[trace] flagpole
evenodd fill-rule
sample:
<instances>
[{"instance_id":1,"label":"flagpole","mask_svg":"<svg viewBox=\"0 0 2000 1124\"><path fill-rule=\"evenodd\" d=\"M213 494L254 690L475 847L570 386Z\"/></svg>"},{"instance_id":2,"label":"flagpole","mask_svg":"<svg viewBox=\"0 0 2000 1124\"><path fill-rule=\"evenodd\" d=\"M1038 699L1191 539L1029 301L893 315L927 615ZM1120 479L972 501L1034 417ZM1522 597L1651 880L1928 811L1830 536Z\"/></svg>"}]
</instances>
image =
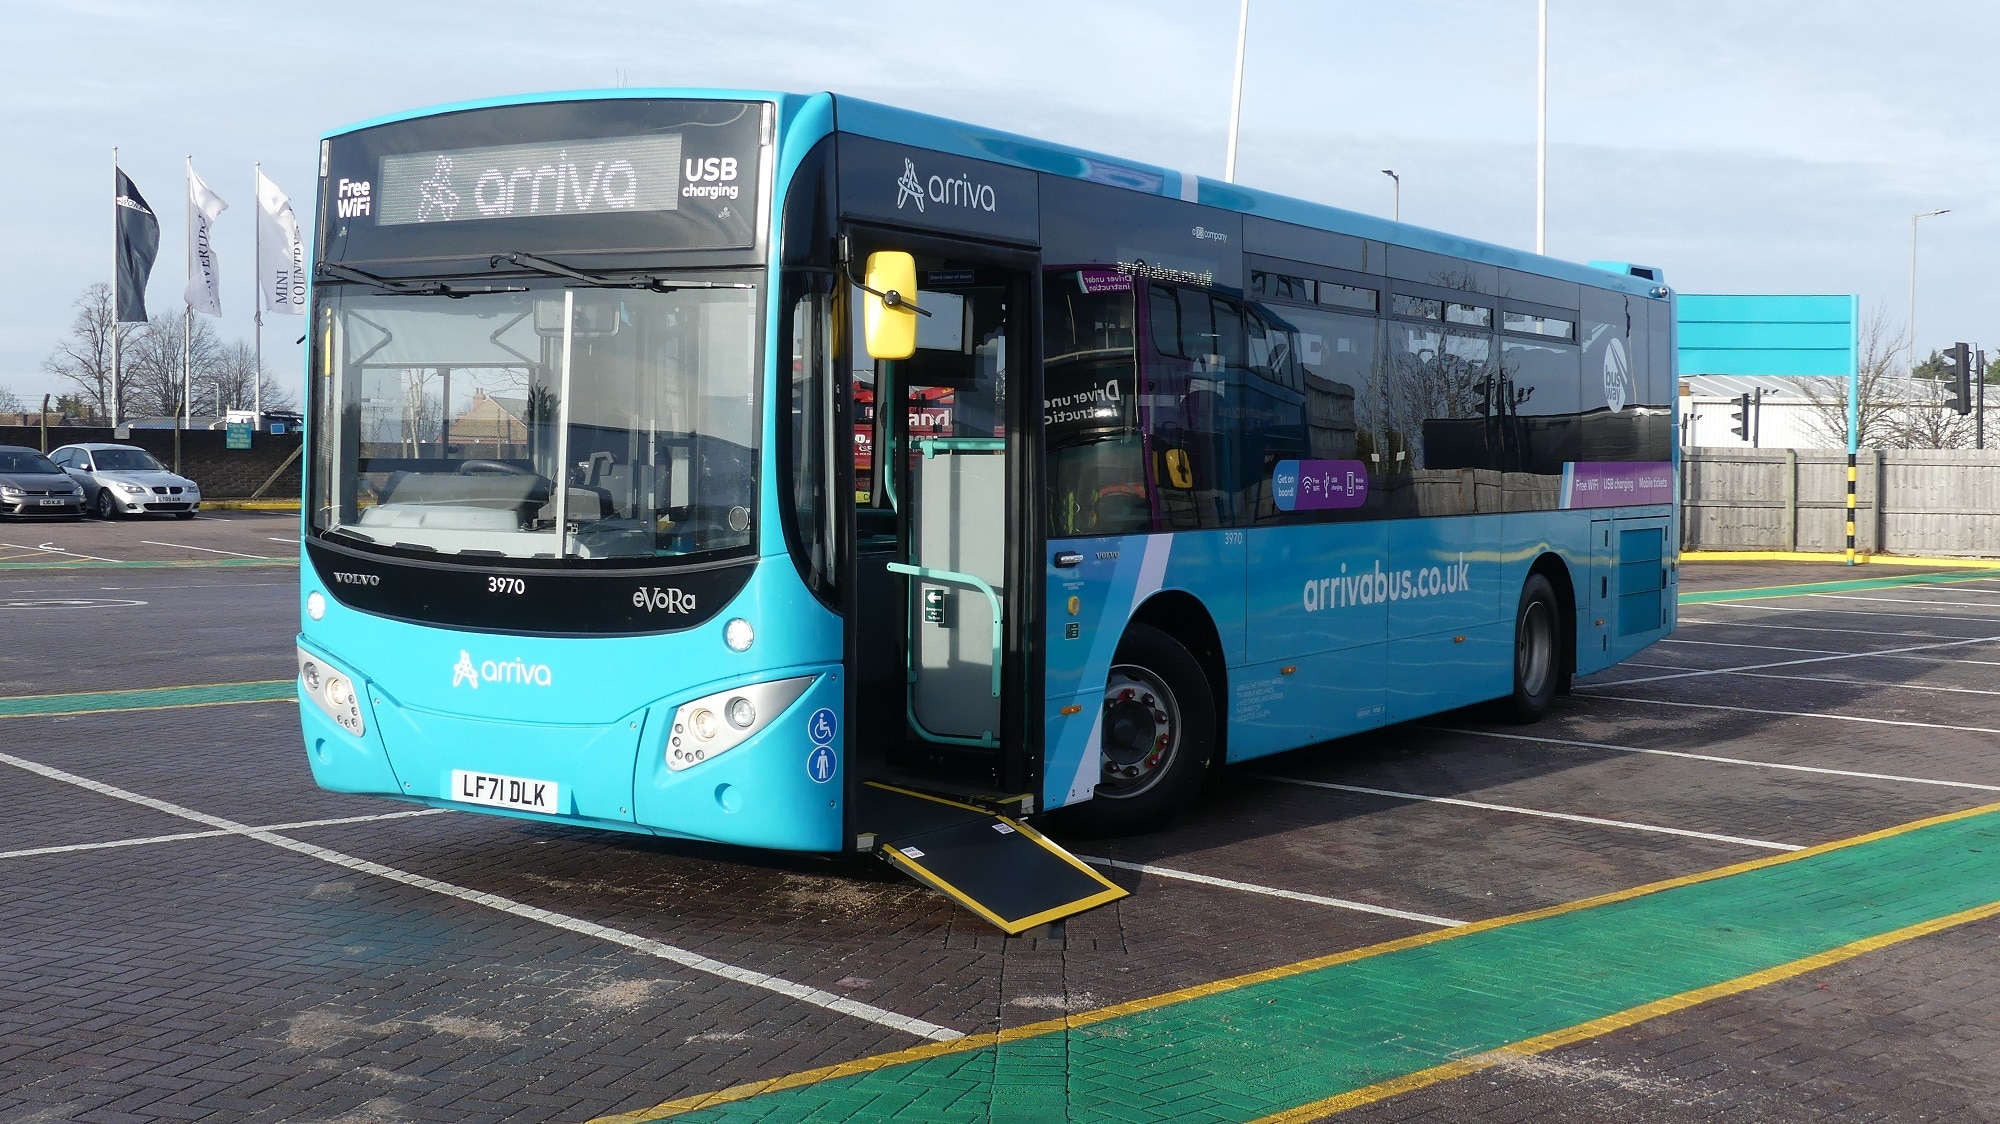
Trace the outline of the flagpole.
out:
<instances>
[{"instance_id":1,"label":"flagpole","mask_svg":"<svg viewBox=\"0 0 2000 1124\"><path fill-rule=\"evenodd\" d=\"M191 303L184 294L183 369L183 391L181 407L176 416L175 473L180 472L181 430L191 427L191 336L192 314ZM190 154L185 157L186 197L185 213L188 225L186 241L186 276L191 285L193 278L193 234L194 212L192 189L193 174Z\"/></svg>"},{"instance_id":2,"label":"flagpole","mask_svg":"<svg viewBox=\"0 0 2000 1124\"><path fill-rule=\"evenodd\" d=\"M118 194L118 148L113 146L114 191L113 228L114 255L110 296L111 370L109 414L114 433L120 423L121 375L121 338L122 334L118 303L119 295L120 251L118 234L119 222L119 206L116 201Z\"/></svg>"},{"instance_id":3,"label":"flagpole","mask_svg":"<svg viewBox=\"0 0 2000 1124\"><path fill-rule=\"evenodd\" d=\"M262 318L261 231L262 225L261 162L255 164L257 182L254 197L259 212L253 216L254 277L253 308L254 335L253 402L253 433L262 429L261 398L261 340Z\"/></svg>"}]
</instances>

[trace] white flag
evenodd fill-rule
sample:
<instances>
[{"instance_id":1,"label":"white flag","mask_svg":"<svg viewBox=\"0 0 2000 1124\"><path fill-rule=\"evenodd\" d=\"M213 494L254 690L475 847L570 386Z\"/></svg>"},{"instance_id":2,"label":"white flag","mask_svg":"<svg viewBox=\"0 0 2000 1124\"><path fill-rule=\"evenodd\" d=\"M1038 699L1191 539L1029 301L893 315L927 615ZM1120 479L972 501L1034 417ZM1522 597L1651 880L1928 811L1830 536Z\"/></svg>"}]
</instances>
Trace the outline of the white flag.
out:
<instances>
[{"instance_id":1,"label":"white flag","mask_svg":"<svg viewBox=\"0 0 2000 1124\"><path fill-rule=\"evenodd\" d=\"M190 160L187 166L189 201L189 276L184 299L193 310L212 316L220 316L218 263L212 240L212 227L215 219L227 209L227 204L203 183L194 170Z\"/></svg>"},{"instance_id":2,"label":"white flag","mask_svg":"<svg viewBox=\"0 0 2000 1124\"><path fill-rule=\"evenodd\" d=\"M259 170L257 174L258 189L259 275L258 287L266 311L299 315L305 312L306 290L305 251L298 223L289 198Z\"/></svg>"}]
</instances>

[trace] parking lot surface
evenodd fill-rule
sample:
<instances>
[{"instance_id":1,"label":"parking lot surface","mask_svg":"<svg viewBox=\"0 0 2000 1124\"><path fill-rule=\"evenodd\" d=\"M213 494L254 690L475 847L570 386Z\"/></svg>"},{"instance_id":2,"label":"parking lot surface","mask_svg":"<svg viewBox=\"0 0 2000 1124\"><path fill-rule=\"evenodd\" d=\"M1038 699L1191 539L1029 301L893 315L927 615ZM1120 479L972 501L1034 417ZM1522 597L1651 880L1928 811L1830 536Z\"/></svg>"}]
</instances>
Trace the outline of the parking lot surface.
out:
<instances>
[{"instance_id":1,"label":"parking lot surface","mask_svg":"<svg viewBox=\"0 0 2000 1124\"><path fill-rule=\"evenodd\" d=\"M652 1119L1693 1121L2000 1120L2000 571L1788 564L1687 564L1679 633L1610 672L1582 681L1548 721L1523 728L1471 710L1227 769L1201 809L1148 836L1065 840L1134 896L1027 937L1009 938L874 860L747 852L423 809L317 791L304 764L291 692L296 516L226 512L187 523L0 525L0 823L0 1121L408 1121Z\"/></svg>"}]
</instances>

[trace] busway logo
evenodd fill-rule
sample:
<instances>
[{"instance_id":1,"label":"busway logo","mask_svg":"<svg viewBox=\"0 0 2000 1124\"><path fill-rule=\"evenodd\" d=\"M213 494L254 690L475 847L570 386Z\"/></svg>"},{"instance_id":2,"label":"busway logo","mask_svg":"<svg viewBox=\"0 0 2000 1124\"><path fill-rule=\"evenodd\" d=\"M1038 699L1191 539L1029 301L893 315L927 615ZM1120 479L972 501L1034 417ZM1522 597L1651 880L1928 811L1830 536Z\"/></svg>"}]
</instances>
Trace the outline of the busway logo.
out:
<instances>
[{"instance_id":1,"label":"busway logo","mask_svg":"<svg viewBox=\"0 0 2000 1124\"><path fill-rule=\"evenodd\" d=\"M1607 405L1612 413L1621 412L1626 402L1626 392L1629 376L1629 360L1623 341L1614 337L1609 340L1604 353L1603 372L1603 382Z\"/></svg>"},{"instance_id":2,"label":"busway logo","mask_svg":"<svg viewBox=\"0 0 2000 1124\"><path fill-rule=\"evenodd\" d=\"M552 682L552 670L546 664L531 664L519 659L504 661L487 660L476 664L468 650L462 650L453 670L452 687L469 686L476 690L482 682L528 686L549 687Z\"/></svg>"}]
</instances>

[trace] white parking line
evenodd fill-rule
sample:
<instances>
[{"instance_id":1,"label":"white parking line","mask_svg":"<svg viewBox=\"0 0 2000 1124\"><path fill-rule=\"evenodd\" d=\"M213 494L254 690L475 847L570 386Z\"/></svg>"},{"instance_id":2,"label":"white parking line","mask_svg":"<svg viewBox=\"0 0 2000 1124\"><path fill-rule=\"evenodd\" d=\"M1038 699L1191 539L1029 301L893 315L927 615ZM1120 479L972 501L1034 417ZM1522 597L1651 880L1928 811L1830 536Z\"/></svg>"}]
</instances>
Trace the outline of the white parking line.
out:
<instances>
[{"instance_id":1,"label":"white parking line","mask_svg":"<svg viewBox=\"0 0 2000 1124\"><path fill-rule=\"evenodd\" d=\"M1662 639L1657 643L1670 644L1765 650L1809 654L1847 654L1839 650L1816 649L1753 644L1743 644L1709 641L1690 640L1675 637Z\"/></svg>"},{"instance_id":2,"label":"white parking line","mask_svg":"<svg viewBox=\"0 0 2000 1124\"><path fill-rule=\"evenodd\" d=\"M1796 845L1647 824L1449 797L1419 794L1318 781L1268 774L1247 774L1247 776L1272 782L1413 801L1437 803L1522 815L1706 840L1779 851L1795 851L1805 849L1800 845Z\"/></svg>"},{"instance_id":3,"label":"white parking line","mask_svg":"<svg viewBox=\"0 0 2000 1124\"><path fill-rule=\"evenodd\" d=\"M1743 603L1715 603L1721 607L1736 609L1751 609L1775 613L1803 613L1889 617L1911 620L1915 619L1988 623L2000 623L2000 616L1987 615L1975 616L1966 616L1900 611L1876 612L1875 611Z\"/></svg>"},{"instance_id":4,"label":"white parking line","mask_svg":"<svg viewBox=\"0 0 2000 1124\"><path fill-rule=\"evenodd\" d=\"M267 556L257 555L219 549L149 540L139 540L143 544L160 546L178 549L188 549L238 557L261 560L272 560Z\"/></svg>"},{"instance_id":5,"label":"white parking line","mask_svg":"<svg viewBox=\"0 0 2000 1124\"><path fill-rule=\"evenodd\" d=\"M638 951L695 971L775 993L828 1010L930 1040L948 1041L963 1037L961 1032L762 972L733 965L645 937L484 892L414 874L120 788L2 752L0 763L261 842L351 870L438 894Z\"/></svg>"},{"instance_id":6,"label":"white parking line","mask_svg":"<svg viewBox=\"0 0 2000 1124\"><path fill-rule=\"evenodd\" d=\"M1200 874L1179 869L1079 854L1075 856L1087 863L1238 891L1414 921L1441 927L1455 927L1467 924L1463 921L1338 898L1294 891Z\"/></svg>"},{"instance_id":7,"label":"white parking line","mask_svg":"<svg viewBox=\"0 0 2000 1124\"><path fill-rule=\"evenodd\" d=\"M2000 735L2000 729L1905 720L1896 720L1816 712L1800 712L1764 709L1717 704L1699 703L1609 695L1594 691L1578 692L1579 696L1632 703L1737 712L1779 717L1814 718L1862 723Z\"/></svg>"},{"instance_id":8,"label":"white parking line","mask_svg":"<svg viewBox=\"0 0 2000 1124\"><path fill-rule=\"evenodd\" d=\"M1738 676L1793 681L1829 683L1883 689L1919 690L1946 693L1957 693L1990 696L2000 696L2000 691L1952 687L1902 682L1890 682L1850 679L1820 676L1790 675L1774 674L1732 669L1721 673ZM1629 681L1606 682L1606 686L1617 686Z\"/></svg>"},{"instance_id":9,"label":"white parking line","mask_svg":"<svg viewBox=\"0 0 2000 1124\"><path fill-rule=\"evenodd\" d=\"M289 537L267 536L268 540L295 545L300 541L297 537Z\"/></svg>"},{"instance_id":10,"label":"white parking line","mask_svg":"<svg viewBox=\"0 0 2000 1124\"><path fill-rule=\"evenodd\" d=\"M2000 641L2000 636L1969 638L1867 652L1817 656L1729 668L1703 669L1683 671L1663 675L1645 676L1619 680L1615 685L1630 685L1712 675L1739 673L1843 660L1894 655Z\"/></svg>"},{"instance_id":11,"label":"white parking line","mask_svg":"<svg viewBox=\"0 0 2000 1124\"><path fill-rule=\"evenodd\" d=\"M1996 667L2000 667L2000 661L1949 658L1918 655L1891 655L1886 658L1948 664Z\"/></svg>"},{"instance_id":12,"label":"white parking line","mask_svg":"<svg viewBox=\"0 0 2000 1124\"><path fill-rule=\"evenodd\" d=\"M80 844L49 846L0 852L0 860L43 855L148 845L159 843L238 836L246 833L227 830L204 831L131 838ZM373 815L332 818L262 826L251 830L260 831L287 830L444 814L445 809L426 808L417 810Z\"/></svg>"},{"instance_id":13,"label":"white parking line","mask_svg":"<svg viewBox=\"0 0 2000 1124\"><path fill-rule=\"evenodd\" d=\"M1874 637L1904 637L1931 638L1935 634L1923 632L1903 632L1879 629L1856 629L1777 624L1764 621L1730 621L1691 619L1683 616L1678 622L1682 626L1734 627L1858 635Z\"/></svg>"},{"instance_id":14,"label":"white parking line","mask_svg":"<svg viewBox=\"0 0 2000 1124\"><path fill-rule=\"evenodd\" d=\"M1448 733L1543 744L1575 746L1625 753L1671 757L1698 761L1854 779L1876 780L1978 791L2000 792L2000 786L1967 782L1772 762L1662 749L1626 746L1590 741L1447 727L1424 727Z\"/></svg>"},{"instance_id":15,"label":"white parking line","mask_svg":"<svg viewBox=\"0 0 2000 1124\"><path fill-rule=\"evenodd\" d=\"M1901 603L1927 605L1938 607L1977 608L1990 607L1983 603L1883 597L1874 597L1858 595L1824 594L1812 594L1818 598L1853 600L1857 601L1881 603ZM1976 590L1971 592L1993 593L1998 591L1982 591ZM1927 614L1904 614L1914 616Z\"/></svg>"},{"instance_id":16,"label":"white parking line","mask_svg":"<svg viewBox=\"0 0 2000 1124\"><path fill-rule=\"evenodd\" d=\"M1849 653L1832 650L1751 644L1737 644L1721 642L1690 640L1676 637L1662 639L1656 643L1756 650L1793 653L1868 656L1880 655L1884 658L1946 664L1985 666L2000 666L2000 661L1990 661L1907 654L1884 654L1880 652Z\"/></svg>"},{"instance_id":17,"label":"white parking line","mask_svg":"<svg viewBox=\"0 0 2000 1124\"><path fill-rule=\"evenodd\" d=\"M15 549L40 551L60 554L83 559L97 561L112 561L111 559L68 551L45 544L33 546L0 542L0 547Z\"/></svg>"}]
</instances>

